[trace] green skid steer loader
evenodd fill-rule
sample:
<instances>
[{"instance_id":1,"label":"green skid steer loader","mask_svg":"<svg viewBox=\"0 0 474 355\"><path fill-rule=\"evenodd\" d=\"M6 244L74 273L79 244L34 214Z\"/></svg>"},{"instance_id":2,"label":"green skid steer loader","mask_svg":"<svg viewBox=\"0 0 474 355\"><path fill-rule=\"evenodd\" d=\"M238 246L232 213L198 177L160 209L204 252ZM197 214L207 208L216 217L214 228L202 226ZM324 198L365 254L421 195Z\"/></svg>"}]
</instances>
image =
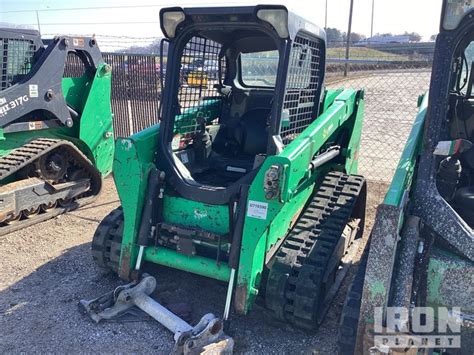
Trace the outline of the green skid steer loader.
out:
<instances>
[{"instance_id":1,"label":"green skid steer loader","mask_svg":"<svg viewBox=\"0 0 474 355\"><path fill-rule=\"evenodd\" d=\"M104 62L94 38L55 37L46 47L37 31L13 29L0 29L0 43L2 50L0 54L0 235L46 220L64 212L91 203L101 190L102 178L111 172L114 149L111 104L111 67Z\"/></svg>"},{"instance_id":2,"label":"green skid steer loader","mask_svg":"<svg viewBox=\"0 0 474 355\"><path fill-rule=\"evenodd\" d=\"M368 252L344 307L340 333L340 347L344 354L383 354L404 352L434 354L472 354L474 347L474 95L474 1L444 0L440 32L437 38L429 94L419 99L419 111L392 182L383 204L379 206Z\"/></svg>"},{"instance_id":3,"label":"green skid steer loader","mask_svg":"<svg viewBox=\"0 0 474 355\"><path fill-rule=\"evenodd\" d=\"M168 43L167 64L160 123L130 137L117 139L113 173L122 206L102 221L93 238L92 253L98 265L115 271L123 280L138 280L120 292L114 292L112 303L101 298L93 302L83 301L84 309L97 321L118 315L132 303L143 309L174 332L177 346L194 347L201 327L193 328L181 322L146 296L154 289L150 277L141 275L145 263L158 264L211 278L228 284L223 321L228 319L232 302L237 313L246 314L259 299L275 318L307 330L316 330L342 278L341 260L348 266L364 230L366 187L364 178L357 175L359 147L364 108L363 91L324 90L326 41L325 32L315 25L279 6L262 6L247 7L163 9L160 14L161 27ZM219 63L216 78L199 71L193 72L194 81L203 78L203 84L190 86L182 77L187 64L199 60ZM215 324L213 335L223 329L209 317L202 320L206 328L209 323Z\"/></svg>"}]
</instances>

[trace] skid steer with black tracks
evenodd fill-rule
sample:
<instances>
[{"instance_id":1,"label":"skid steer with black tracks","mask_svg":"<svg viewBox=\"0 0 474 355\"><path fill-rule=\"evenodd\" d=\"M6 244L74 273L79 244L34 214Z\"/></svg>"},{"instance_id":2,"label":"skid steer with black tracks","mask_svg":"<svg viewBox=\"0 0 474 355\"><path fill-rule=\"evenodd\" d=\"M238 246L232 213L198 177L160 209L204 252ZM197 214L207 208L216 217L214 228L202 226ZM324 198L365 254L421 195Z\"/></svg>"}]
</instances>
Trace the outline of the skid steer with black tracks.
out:
<instances>
[{"instance_id":1,"label":"skid steer with black tracks","mask_svg":"<svg viewBox=\"0 0 474 355\"><path fill-rule=\"evenodd\" d=\"M66 211L82 206L93 201L100 191L103 177L111 172L114 148L111 105L111 67L105 63L94 38L60 36L55 38L46 46L36 30L0 29L0 42L2 50L0 59L0 235L46 220Z\"/></svg>"},{"instance_id":2,"label":"skid steer with black tracks","mask_svg":"<svg viewBox=\"0 0 474 355\"><path fill-rule=\"evenodd\" d=\"M117 139L114 166L114 177L122 206L104 219L96 231L92 244L92 255L100 266L111 269L124 279L139 279L144 263L154 263L212 278L228 284L223 319L228 320L232 302L237 313L246 314L260 300L276 319L310 330L317 329L341 281L353 251L363 232L365 210L366 186L364 178L357 175L359 146L364 108L364 92L352 90L324 90L326 37L322 29L280 6L262 6L218 8L167 8L160 12L161 27L169 45L160 124L129 137ZM218 77L212 80L198 72L192 74L197 81L201 76L206 83L191 86L181 79L184 64L197 59L218 63Z\"/></svg>"},{"instance_id":3,"label":"skid steer with black tracks","mask_svg":"<svg viewBox=\"0 0 474 355\"><path fill-rule=\"evenodd\" d=\"M440 30L436 43L429 94L420 97L419 110L397 169L383 203L378 208L369 248L343 310L339 341L341 354L473 354L474 344L474 146L474 0L444 0Z\"/></svg>"}]
</instances>

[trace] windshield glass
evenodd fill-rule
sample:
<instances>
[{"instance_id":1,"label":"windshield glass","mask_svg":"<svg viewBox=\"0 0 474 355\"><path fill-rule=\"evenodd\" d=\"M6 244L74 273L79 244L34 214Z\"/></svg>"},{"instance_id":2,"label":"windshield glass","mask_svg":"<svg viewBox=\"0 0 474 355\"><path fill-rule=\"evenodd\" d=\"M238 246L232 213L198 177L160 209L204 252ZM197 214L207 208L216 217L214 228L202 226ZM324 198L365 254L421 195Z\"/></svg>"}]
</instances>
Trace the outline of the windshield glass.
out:
<instances>
[{"instance_id":1,"label":"windshield glass","mask_svg":"<svg viewBox=\"0 0 474 355\"><path fill-rule=\"evenodd\" d=\"M443 27L447 30L453 30L458 26L465 14L469 12L474 6L474 0L446 0L446 7L444 15Z\"/></svg>"},{"instance_id":2,"label":"windshield glass","mask_svg":"<svg viewBox=\"0 0 474 355\"><path fill-rule=\"evenodd\" d=\"M247 86L266 87L274 87L276 82L277 72L278 68L279 54L277 50L270 51L267 51L251 53L241 53L241 75L243 84Z\"/></svg>"},{"instance_id":3,"label":"windshield glass","mask_svg":"<svg viewBox=\"0 0 474 355\"><path fill-rule=\"evenodd\" d=\"M456 77L454 91L461 95L465 97L469 96L470 98L472 95L472 85L473 80L472 76L474 57L474 43L472 40L465 48L462 52L461 56L456 60L456 66L460 68Z\"/></svg>"},{"instance_id":4,"label":"windshield glass","mask_svg":"<svg viewBox=\"0 0 474 355\"><path fill-rule=\"evenodd\" d=\"M472 71L474 59L474 42L471 42L466 48L465 50L466 66L467 67L463 68L463 72L465 73L468 84L463 92L463 94L467 95L471 97L472 97L472 85L473 77L472 79L473 74Z\"/></svg>"}]
</instances>

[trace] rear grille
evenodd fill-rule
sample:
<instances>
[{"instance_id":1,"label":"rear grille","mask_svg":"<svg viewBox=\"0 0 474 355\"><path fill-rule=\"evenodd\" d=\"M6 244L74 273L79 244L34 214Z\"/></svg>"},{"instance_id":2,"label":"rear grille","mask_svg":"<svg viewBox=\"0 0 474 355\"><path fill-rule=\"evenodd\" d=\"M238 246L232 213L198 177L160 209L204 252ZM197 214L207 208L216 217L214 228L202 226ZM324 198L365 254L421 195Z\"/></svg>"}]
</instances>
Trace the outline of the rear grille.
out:
<instances>
[{"instance_id":1,"label":"rear grille","mask_svg":"<svg viewBox=\"0 0 474 355\"><path fill-rule=\"evenodd\" d=\"M18 39L0 38L0 46L1 50L0 57L0 66L1 70L0 74L0 91L4 90L22 79L26 75L29 73L33 64L34 56L36 50L36 46L32 40L22 39Z\"/></svg>"},{"instance_id":2,"label":"rear grille","mask_svg":"<svg viewBox=\"0 0 474 355\"><path fill-rule=\"evenodd\" d=\"M316 117L319 104L322 81L321 71L324 67L322 48L322 41L318 39L311 39L297 35L293 43L291 53L288 71L285 95L283 104L282 123L280 134L284 144L287 144L293 140L311 124Z\"/></svg>"}]
</instances>

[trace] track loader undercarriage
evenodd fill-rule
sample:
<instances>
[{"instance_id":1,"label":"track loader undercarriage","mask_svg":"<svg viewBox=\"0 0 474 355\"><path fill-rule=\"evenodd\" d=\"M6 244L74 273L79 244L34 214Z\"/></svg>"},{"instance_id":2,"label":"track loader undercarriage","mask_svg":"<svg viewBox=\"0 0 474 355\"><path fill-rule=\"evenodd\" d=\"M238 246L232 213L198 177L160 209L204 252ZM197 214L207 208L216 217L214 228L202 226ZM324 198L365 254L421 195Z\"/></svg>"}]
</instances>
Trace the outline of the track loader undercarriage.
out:
<instances>
[{"instance_id":1,"label":"track loader undercarriage","mask_svg":"<svg viewBox=\"0 0 474 355\"><path fill-rule=\"evenodd\" d=\"M154 263L212 278L227 284L222 321L228 323L233 309L240 314L247 314L259 301L278 319L308 330L315 330L321 322L351 263L364 229L366 186L364 178L357 175L359 146L364 109L364 92L348 89L328 90L324 89L326 40L324 31L280 6L260 5L255 7L191 9L170 8L161 10L161 22L168 46L165 89L162 93L162 116L159 124L130 137L117 140L114 163L114 177L122 206L103 219L92 240L92 254L98 265L112 270L125 280L138 280L145 266ZM200 62L216 63L218 70L216 76L208 76L193 67ZM193 85L189 85L182 77L192 78ZM257 71L259 63L264 63L261 73Z\"/></svg>"},{"instance_id":2,"label":"track loader undercarriage","mask_svg":"<svg viewBox=\"0 0 474 355\"><path fill-rule=\"evenodd\" d=\"M28 30L0 29L0 38L3 48L3 63L0 81L0 236L31 225L92 202L101 190L102 180L111 170L113 154L113 137L111 105L110 101L111 67L104 63L94 38L56 37L45 45L36 31Z\"/></svg>"},{"instance_id":3,"label":"track loader undercarriage","mask_svg":"<svg viewBox=\"0 0 474 355\"><path fill-rule=\"evenodd\" d=\"M21 179L0 186L0 235L17 230L52 217L62 212L82 206L93 201L101 189L102 179L100 174L83 153L71 143L65 140L40 138L32 141L8 154L0 159L0 180L6 181L13 175L21 176Z\"/></svg>"}]
</instances>

